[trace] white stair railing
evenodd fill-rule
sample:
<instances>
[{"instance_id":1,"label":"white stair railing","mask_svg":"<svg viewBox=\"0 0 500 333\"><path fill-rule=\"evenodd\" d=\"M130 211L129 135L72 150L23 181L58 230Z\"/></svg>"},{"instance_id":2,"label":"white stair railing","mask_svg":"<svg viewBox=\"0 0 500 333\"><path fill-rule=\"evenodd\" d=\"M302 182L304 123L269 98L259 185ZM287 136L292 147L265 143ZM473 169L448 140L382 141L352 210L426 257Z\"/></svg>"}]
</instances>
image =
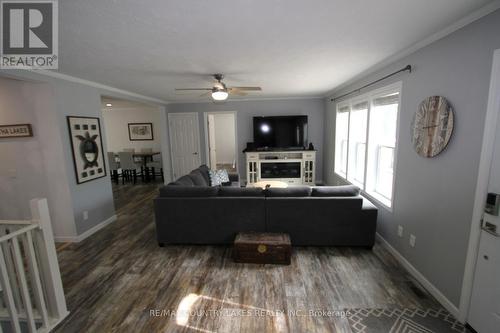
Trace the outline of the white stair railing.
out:
<instances>
[{"instance_id":1,"label":"white stair railing","mask_svg":"<svg viewBox=\"0 0 500 333\"><path fill-rule=\"evenodd\" d=\"M0 307L0 333L2 332L2 327L9 327L7 331L16 333L33 332L48 332L64 319L68 314L52 231L50 216L46 199L33 199L30 203L32 220L15 221L7 220L0 220L0 286L1 290Z\"/></svg>"}]
</instances>

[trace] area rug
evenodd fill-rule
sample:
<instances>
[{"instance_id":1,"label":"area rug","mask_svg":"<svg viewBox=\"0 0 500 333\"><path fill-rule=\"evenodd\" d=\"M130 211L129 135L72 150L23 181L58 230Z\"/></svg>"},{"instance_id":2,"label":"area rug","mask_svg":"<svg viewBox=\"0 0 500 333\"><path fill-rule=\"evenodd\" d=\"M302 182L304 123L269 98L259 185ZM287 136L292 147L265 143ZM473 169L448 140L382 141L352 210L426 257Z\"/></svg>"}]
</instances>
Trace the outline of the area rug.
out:
<instances>
[{"instance_id":1,"label":"area rug","mask_svg":"<svg viewBox=\"0 0 500 333\"><path fill-rule=\"evenodd\" d=\"M387 309L371 309L349 309L350 314L348 318L353 333L450 333L454 333L458 332L465 333L470 332L448 312L444 309L393 308Z\"/></svg>"}]
</instances>

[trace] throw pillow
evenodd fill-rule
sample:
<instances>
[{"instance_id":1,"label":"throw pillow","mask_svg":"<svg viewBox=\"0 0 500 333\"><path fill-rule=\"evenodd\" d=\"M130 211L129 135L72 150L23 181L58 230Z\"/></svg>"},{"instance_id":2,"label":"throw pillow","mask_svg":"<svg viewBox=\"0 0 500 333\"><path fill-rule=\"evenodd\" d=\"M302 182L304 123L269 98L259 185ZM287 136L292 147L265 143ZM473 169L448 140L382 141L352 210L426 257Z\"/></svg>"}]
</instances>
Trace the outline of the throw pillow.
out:
<instances>
[{"instance_id":1,"label":"throw pillow","mask_svg":"<svg viewBox=\"0 0 500 333\"><path fill-rule=\"evenodd\" d=\"M219 186L223 183L229 182L229 176L227 172L227 170L209 170L210 181L210 185L213 186Z\"/></svg>"}]
</instances>

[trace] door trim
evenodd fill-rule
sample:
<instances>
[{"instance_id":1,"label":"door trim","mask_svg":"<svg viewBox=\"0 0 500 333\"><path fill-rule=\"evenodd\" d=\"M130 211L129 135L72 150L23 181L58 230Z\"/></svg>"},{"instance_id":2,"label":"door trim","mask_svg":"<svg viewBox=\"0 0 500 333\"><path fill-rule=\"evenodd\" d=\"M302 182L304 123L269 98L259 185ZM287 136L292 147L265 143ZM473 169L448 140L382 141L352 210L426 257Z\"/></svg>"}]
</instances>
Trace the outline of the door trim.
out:
<instances>
[{"instance_id":1,"label":"door trim","mask_svg":"<svg viewBox=\"0 0 500 333\"><path fill-rule=\"evenodd\" d=\"M200 129L199 124L199 116L198 112L170 112L168 113L167 114L167 119L168 133L169 143L170 159L171 173L172 177L172 181L175 181L174 172L174 163L173 156L172 143L171 132L172 134L171 128L171 124L170 119L171 115L196 115L198 134L198 153L200 164L202 159L201 158L200 154L201 146L201 136L199 130Z\"/></svg>"},{"instance_id":2,"label":"door trim","mask_svg":"<svg viewBox=\"0 0 500 333\"><path fill-rule=\"evenodd\" d=\"M459 316L458 320L463 323L467 321L473 286L475 268L476 264L481 232L480 222L484 208L489 181L489 177L494 150L495 137L498 118L500 111L500 48L494 51L488 101L483 137L481 153L475 195L468 247L459 308Z\"/></svg>"},{"instance_id":3,"label":"door trim","mask_svg":"<svg viewBox=\"0 0 500 333\"><path fill-rule=\"evenodd\" d=\"M171 158L170 139L169 132L170 132L168 119L167 118L167 111L165 106L160 106L160 124L164 124L165 128L161 129L160 136L161 141L160 144L161 149L162 163L164 167L164 185L168 184L172 180L173 176L173 169L168 170L167 166L172 163Z\"/></svg>"},{"instance_id":4,"label":"door trim","mask_svg":"<svg viewBox=\"0 0 500 333\"><path fill-rule=\"evenodd\" d=\"M209 148L208 125L208 114L234 114L235 140L235 160L237 173L240 173L239 167L238 136L237 115L237 111L209 111L204 113L204 128L205 136L204 134L205 140L205 155L206 159L205 163L210 166L209 153L210 153Z\"/></svg>"}]
</instances>

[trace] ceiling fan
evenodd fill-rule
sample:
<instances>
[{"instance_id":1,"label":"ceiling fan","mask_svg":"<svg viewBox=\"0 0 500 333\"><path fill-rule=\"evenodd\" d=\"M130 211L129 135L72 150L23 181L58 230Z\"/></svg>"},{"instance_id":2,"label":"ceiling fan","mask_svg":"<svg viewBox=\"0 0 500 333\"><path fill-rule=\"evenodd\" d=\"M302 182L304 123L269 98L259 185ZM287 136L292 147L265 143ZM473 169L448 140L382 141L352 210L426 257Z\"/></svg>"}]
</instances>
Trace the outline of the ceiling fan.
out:
<instances>
[{"instance_id":1,"label":"ceiling fan","mask_svg":"<svg viewBox=\"0 0 500 333\"><path fill-rule=\"evenodd\" d=\"M179 88L174 90L179 91L207 91L199 97L211 94L213 101L223 101L227 99L230 94L233 95L246 96L248 91L260 91L263 89L260 87L227 87L225 83L222 82L224 75L222 74L213 74L213 76L216 81L212 88Z\"/></svg>"}]
</instances>

